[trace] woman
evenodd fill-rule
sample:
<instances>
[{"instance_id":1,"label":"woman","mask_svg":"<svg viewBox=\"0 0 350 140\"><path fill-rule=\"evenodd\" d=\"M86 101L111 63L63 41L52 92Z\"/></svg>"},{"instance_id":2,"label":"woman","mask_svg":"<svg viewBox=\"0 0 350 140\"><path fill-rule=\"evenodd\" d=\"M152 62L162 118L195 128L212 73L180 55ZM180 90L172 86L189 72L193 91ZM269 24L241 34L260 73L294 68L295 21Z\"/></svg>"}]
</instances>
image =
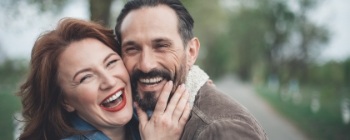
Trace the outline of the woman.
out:
<instances>
[{"instance_id":1,"label":"woman","mask_svg":"<svg viewBox=\"0 0 350 140\"><path fill-rule=\"evenodd\" d=\"M48 32L40 36L36 41L32 51L30 72L26 81L21 87L19 94L22 99L23 111L24 120L26 124L23 132L20 137L20 140L34 139L36 140L71 139L139 139L138 127L133 118L133 110L129 76L120 57L116 52L117 43L114 39L113 31L104 28L97 24L75 19L63 19L58 25L56 29ZM168 99L173 84L169 81L164 87L152 117L148 120L144 112L137 107L137 112L140 118L140 131L142 139L179 139L190 112L187 102L188 94L183 85L179 86L173 96L168 105L164 104Z\"/></svg>"}]
</instances>

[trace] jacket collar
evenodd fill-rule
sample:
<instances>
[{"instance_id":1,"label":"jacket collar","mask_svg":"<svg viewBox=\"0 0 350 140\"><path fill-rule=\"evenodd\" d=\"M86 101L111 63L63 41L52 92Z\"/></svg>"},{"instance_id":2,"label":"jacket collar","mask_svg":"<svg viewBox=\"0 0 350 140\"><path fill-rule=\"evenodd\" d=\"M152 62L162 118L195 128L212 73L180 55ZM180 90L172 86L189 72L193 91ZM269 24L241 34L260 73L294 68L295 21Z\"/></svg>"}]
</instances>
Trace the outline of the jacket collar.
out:
<instances>
[{"instance_id":1,"label":"jacket collar","mask_svg":"<svg viewBox=\"0 0 350 140\"><path fill-rule=\"evenodd\" d=\"M75 115L73 116L71 121L74 128L80 131L84 131L88 133L82 133L84 134L80 135L89 140L95 140L99 139L108 140L110 139L103 133L87 122L79 117L80 116Z\"/></svg>"},{"instance_id":2,"label":"jacket collar","mask_svg":"<svg viewBox=\"0 0 350 140\"><path fill-rule=\"evenodd\" d=\"M185 84L190 96L188 101L191 107L193 106L195 100L195 96L196 96L200 88L209 80L209 76L200 68L196 65L193 65L190 69L187 75Z\"/></svg>"}]
</instances>

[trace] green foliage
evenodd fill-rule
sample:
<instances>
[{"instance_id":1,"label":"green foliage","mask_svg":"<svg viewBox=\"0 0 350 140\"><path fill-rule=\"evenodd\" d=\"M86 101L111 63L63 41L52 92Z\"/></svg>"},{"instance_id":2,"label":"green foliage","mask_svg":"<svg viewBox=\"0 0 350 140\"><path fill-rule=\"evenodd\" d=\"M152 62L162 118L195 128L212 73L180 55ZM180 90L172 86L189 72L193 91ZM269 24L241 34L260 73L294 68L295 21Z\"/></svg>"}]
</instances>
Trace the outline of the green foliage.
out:
<instances>
[{"instance_id":1,"label":"green foliage","mask_svg":"<svg viewBox=\"0 0 350 140\"><path fill-rule=\"evenodd\" d=\"M316 26L305 17L309 10L317 5L317 1L311 0L300 0L296 2L301 8L297 11L292 11L286 0L277 0L273 1L267 0L242 1L238 1L241 7L231 7L239 10L230 10L223 8L223 6L218 5L219 1L212 1L212 3L207 5L199 3L195 1L183 1L195 18L196 24L196 34L200 39L207 53L204 59L200 61L206 64L203 64L206 70L216 77L227 72L232 72L237 74L242 80L253 80L255 74L261 75L258 77L266 77L271 74L276 74L284 77L283 81L288 81L291 79L299 79L305 82L308 72L308 66L324 45L328 40L328 30L320 26ZM256 72L257 65L262 72ZM216 63L207 64L209 62L214 62ZM223 60L224 57L229 60Z\"/></svg>"},{"instance_id":2,"label":"green foliage","mask_svg":"<svg viewBox=\"0 0 350 140\"><path fill-rule=\"evenodd\" d=\"M343 139L345 140L350 139L350 133L348 133L350 129L350 124L345 125L342 121L341 117L339 100L340 102L340 97L335 95L329 90L321 91L327 88L318 89L320 88L310 88L302 90L303 94L302 102L298 104L294 104L291 100L289 101L282 101L280 97L280 93L273 92L265 88L261 87L257 88L257 92L264 98L274 107L286 117L290 119L293 123L297 125L299 129L300 129L308 135L310 139L324 140L335 139ZM323 92L320 93L320 102L321 106L319 112L312 112L310 108L311 101L313 93L316 89Z\"/></svg>"},{"instance_id":3,"label":"green foliage","mask_svg":"<svg viewBox=\"0 0 350 140\"><path fill-rule=\"evenodd\" d=\"M211 46L207 48L207 56L205 60L202 64L207 73L210 75L211 79L215 79L220 77L224 73L228 73L233 65L231 57L229 50L231 46L230 46L224 43L230 38L225 37L221 37L215 41L212 45L208 45Z\"/></svg>"},{"instance_id":4,"label":"green foliage","mask_svg":"<svg viewBox=\"0 0 350 140\"><path fill-rule=\"evenodd\" d=\"M14 94L18 91L19 86L18 86L21 79L22 79L26 72L26 65L23 65L23 63L28 63L28 62L21 60L7 60L1 65L0 66L0 100L0 112L2 112L0 115L0 128L1 132L0 139L7 140L13 139L14 122L12 121L16 118L13 117L14 113L20 111L21 106L19 98Z\"/></svg>"},{"instance_id":5,"label":"green foliage","mask_svg":"<svg viewBox=\"0 0 350 140\"><path fill-rule=\"evenodd\" d=\"M344 73L345 71L344 75L345 81L345 85L348 87L350 87L350 58L349 58L343 63L344 67Z\"/></svg>"},{"instance_id":6,"label":"green foliage","mask_svg":"<svg viewBox=\"0 0 350 140\"><path fill-rule=\"evenodd\" d=\"M0 116L0 128L2 132L1 131L0 139L5 140L9 140L13 139L14 121L14 113L19 111L21 107L20 106L20 102L18 98L14 95L13 94L13 90L8 90L7 88L4 92L2 88L2 92L0 95L0 111L2 112ZM13 87L12 87L10 88L15 88Z\"/></svg>"},{"instance_id":7,"label":"green foliage","mask_svg":"<svg viewBox=\"0 0 350 140\"><path fill-rule=\"evenodd\" d=\"M346 65L339 62L331 61L323 65L317 65L311 66L310 71L313 72L309 74L309 79L312 80L308 82L310 83L314 83L314 84L331 86L335 87L339 87L346 86L346 76L344 76L348 73L346 70Z\"/></svg>"}]
</instances>

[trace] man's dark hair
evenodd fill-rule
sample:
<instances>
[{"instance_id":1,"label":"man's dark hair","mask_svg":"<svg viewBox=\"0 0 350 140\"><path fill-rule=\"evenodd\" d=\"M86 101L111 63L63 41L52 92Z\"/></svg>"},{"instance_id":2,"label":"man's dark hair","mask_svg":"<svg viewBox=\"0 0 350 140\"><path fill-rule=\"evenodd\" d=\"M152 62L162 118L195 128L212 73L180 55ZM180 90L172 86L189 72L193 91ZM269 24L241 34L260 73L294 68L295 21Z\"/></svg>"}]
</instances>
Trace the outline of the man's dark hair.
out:
<instances>
[{"instance_id":1,"label":"man's dark hair","mask_svg":"<svg viewBox=\"0 0 350 140\"><path fill-rule=\"evenodd\" d=\"M193 38L193 31L192 33L194 21L193 19L187 10L179 0L131 0L126 3L120 14L117 19L117 23L115 29L116 36L119 43L121 46L121 25L124 19L131 11L139 9L143 7L155 7L161 5L165 5L169 7L175 11L178 18L178 30L183 42L184 46L186 46L187 42L191 39ZM117 50L121 49L119 46Z\"/></svg>"}]
</instances>

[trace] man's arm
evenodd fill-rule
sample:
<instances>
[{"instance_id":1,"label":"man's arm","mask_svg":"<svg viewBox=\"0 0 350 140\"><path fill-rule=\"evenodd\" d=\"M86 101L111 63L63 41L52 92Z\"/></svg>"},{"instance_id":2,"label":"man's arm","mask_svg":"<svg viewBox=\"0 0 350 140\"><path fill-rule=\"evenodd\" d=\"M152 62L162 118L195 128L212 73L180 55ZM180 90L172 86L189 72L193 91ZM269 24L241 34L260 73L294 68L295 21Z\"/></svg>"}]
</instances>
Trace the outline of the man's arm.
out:
<instances>
[{"instance_id":1,"label":"man's arm","mask_svg":"<svg viewBox=\"0 0 350 140\"><path fill-rule=\"evenodd\" d=\"M260 126L255 126L260 124L251 123L250 125L245 119L225 119L223 120L219 120L215 121L208 125L200 131L197 139L202 140L226 140L230 139L241 140L266 140L267 138L266 134L265 133L261 128Z\"/></svg>"}]
</instances>

